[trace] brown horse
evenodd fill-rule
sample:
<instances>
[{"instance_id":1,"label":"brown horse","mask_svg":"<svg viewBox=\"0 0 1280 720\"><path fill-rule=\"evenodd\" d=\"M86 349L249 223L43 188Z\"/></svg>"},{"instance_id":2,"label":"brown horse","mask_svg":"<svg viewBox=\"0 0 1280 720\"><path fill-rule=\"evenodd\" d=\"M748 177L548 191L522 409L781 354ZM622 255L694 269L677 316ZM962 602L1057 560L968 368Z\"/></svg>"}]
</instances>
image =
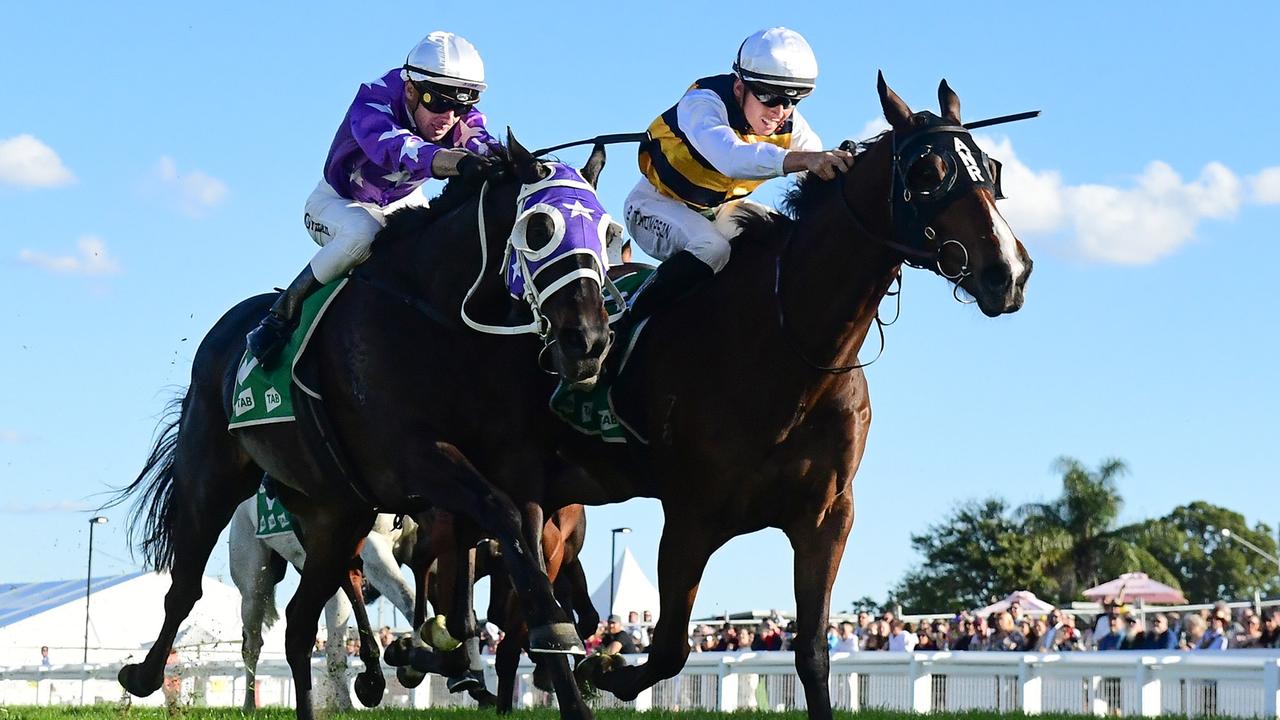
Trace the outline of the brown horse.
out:
<instances>
[{"instance_id":1,"label":"brown horse","mask_svg":"<svg viewBox=\"0 0 1280 720\"><path fill-rule=\"evenodd\" d=\"M943 81L939 89L941 116L913 112L880 78L878 88L883 112L893 129L864 147L851 171L833 181L803 178L788 195L789 216L751 214L743 219L728 267L669 314L653 317L612 391L616 410L648 445L609 446L567 429L562 434L561 453L588 471L553 488L543 500L549 507L569 501L599 504L639 496L660 498L665 518L657 565L662 608L645 664L614 669L596 655L579 666L579 676L625 700L679 672L688 654L687 622L708 557L731 538L768 527L782 529L793 547L797 626L793 647L811 718L831 718L828 653L825 637L831 590L854 516L853 479L862 458L871 418L867 384L856 357L904 261L946 276L990 317L1020 309L1032 262L996 209L991 170L961 124L959 99Z\"/></svg>"},{"instance_id":2,"label":"brown horse","mask_svg":"<svg viewBox=\"0 0 1280 720\"><path fill-rule=\"evenodd\" d=\"M477 335L456 320L463 297L469 296L468 313L482 322L527 322L532 310L511 295L498 272L482 272L478 236L488 257L501 258L514 226L521 189L570 173L567 168L537 161L511 139L509 175L492 180L479 195L464 184L452 183L430 208L391 220L376 242L374 254L335 300L311 340L323 407L294 392L299 422L260 425L228 433L234 384L247 333L274 298L268 294L244 301L224 315L199 345L178 419L164 427L141 474L118 498L139 494L131 526L143 529L143 550L151 566L172 571L162 630L144 661L121 669L119 681L132 695L147 696L162 686L164 662L178 628L200 596L200 577L213 546L239 502L253 494L264 471L279 481L279 498L300 519L307 559L299 586L287 608L286 654L293 673L299 719L312 719L310 655L320 609L339 587L355 595L352 560L378 509L414 513L431 506L467 516L498 540L533 629L535 652L580 653L581 640L556 602L536 537L543 523L523 524L528 510L515 504L487 475L508 487L516 476L537 479L551 464L525 465L529 457L464 447L478 428L498 440L538 435L534 416L475 416L463 423L441 416L437 408L470 407L478 392L465 378L499 378L527 395L547 380L535 361L540 353L570 382L589 381L598 373L609 336L600 285L576 271L593 259L580 253L540 276L539 283L561 277L538 307L549 345L534 337ZM552 241L557 226L549 214L535 209L524 216L521 252L537 252ZM361 643L366 667L356 684L362 700L381 696L383 681L374 642ZM589 716L562 658L556 686L566 716ZM584 169L576 191L589 192L605 161L597 151ZM492 459L479 471L468 457ZM508 400L499 394L487 407L501 408Z\"/></svg>"}]
</instances>

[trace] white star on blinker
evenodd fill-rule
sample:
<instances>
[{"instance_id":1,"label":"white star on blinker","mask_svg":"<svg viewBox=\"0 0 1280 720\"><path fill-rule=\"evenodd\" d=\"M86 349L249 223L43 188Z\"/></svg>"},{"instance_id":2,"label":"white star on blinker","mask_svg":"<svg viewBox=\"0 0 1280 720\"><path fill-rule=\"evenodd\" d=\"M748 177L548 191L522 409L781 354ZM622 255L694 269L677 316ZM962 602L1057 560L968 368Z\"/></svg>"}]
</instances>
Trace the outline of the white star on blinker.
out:
<instances>
[{"instance_id":1,"label":"white star on blinker","mask_svg":"<svg viewBox=\"0 0 1280 720\"><path fill-rule=\"evenodd\" d=\"M581 216L586 217L589 222L594 220L592 215L595 211L595 209L584 207L577 198L572 204L564 203L561 206L570 211L570 219Z\"/></svg>"}]
</instances>

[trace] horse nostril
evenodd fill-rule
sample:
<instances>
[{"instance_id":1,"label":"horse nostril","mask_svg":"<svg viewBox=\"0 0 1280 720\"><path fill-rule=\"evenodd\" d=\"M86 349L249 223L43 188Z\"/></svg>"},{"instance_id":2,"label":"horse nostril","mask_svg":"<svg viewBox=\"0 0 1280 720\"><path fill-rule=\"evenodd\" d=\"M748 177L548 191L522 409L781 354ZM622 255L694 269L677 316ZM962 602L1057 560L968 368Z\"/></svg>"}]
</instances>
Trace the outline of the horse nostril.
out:
<instances>
[{"instance_id":1,"label":"horse nostril","mask_svg":"<svg viewBox=\"0 0 1280 720\"><path fill-rule=\"evenodd\" d=\"M982 272L982 280L985 286L989 289L996 292L1004 292L1008 290L1012 283L1012 274L1010 269L1005 263L999 263L989 267Z\"/></svg>"}]
</instances>

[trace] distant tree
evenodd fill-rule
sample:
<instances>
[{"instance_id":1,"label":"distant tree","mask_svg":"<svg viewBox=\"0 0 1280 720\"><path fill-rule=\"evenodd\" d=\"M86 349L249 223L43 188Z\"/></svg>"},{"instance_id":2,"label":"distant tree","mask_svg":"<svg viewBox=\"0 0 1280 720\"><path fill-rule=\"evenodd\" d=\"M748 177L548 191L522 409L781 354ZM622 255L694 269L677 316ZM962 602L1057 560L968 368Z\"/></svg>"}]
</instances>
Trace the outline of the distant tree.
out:
<instances>
[{"instance_id":1,"label":"distant tree","mask_svg":"<svg viewBox=\"0 0 1280 720\"><path fill-rule=\"evenodd\" d=\"M942 522L911 538L912 546L922 557L921 565L910 571L893 591L891 597L902 605L904 612L937 612L981 607L1015 590L1027 589L1040 594L1051 593L1057 588L1037 571L1035 552L1019 526L1011 517L1003 500L992 498L986 500L965 502Z\"/></svg>"},{"instance_id":2,"label":"distant tree","mask_svg":"<svg viewBox=\"0 0 1280 720\"><path fill-rule=\"evenodd\" d=\"M1063 490L1060 497L1050 502L1025 504L1017 510L1016 517L1022 521L1036 560L1036 571L1054 579L1059 590L1058 599L1064 603L1079 598L1082 591L1125 572L1142 571L1157 580L1178 586L1178 579L1154 556L1148 551L1137 526L1116 527L1123 504L1115 479L1128 471L1124 461L1117 459L1106 460L1095 470L1090 470L1074 458L1062 457L1055 464L1062 475Z\"/></svg>"},{"instance_id":3,"label":"distant tree","mask_svg":"<svg viewBox=\"0 0 1280 720\"><path fill-rule=\"evenodd\" d=\"M1189 601L1194 602L1247 598L1256 590L1266 594L1279 594L1280 588L1276 566L1239 542L1223 538L1219 532L1225 528L1275 557L1277 549L1271 528L1261 523L1250 529L1240 513L1201 501L1175 508L1169 515L1141 523L1135 535L1149 553L1171 570Z\"/></svg>"}]
</instances>

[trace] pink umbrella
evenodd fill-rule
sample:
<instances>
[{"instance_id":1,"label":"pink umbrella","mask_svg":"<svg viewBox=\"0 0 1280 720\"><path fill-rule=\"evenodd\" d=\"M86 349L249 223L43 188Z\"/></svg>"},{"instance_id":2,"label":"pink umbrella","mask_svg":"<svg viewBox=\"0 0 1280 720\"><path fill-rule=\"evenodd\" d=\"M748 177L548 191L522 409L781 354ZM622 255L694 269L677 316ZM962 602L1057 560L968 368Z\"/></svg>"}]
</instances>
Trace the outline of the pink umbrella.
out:
<instances>
[{"instance_id":1,"label":"pink umbrella","mask_svg":"<svg viewBox=\"0 0 1280 720\"><path fill-rule=\"evenodd\" d=\"M1126 600L1138 600L1155 603L1187 603L1186 599L1179 590L1151 579L1145 574L1140 572L1124 573L1117 578L1084 591L1083 595L1088 598L1099 601L1109 597Z\"/></svg>"}]
</instances>

